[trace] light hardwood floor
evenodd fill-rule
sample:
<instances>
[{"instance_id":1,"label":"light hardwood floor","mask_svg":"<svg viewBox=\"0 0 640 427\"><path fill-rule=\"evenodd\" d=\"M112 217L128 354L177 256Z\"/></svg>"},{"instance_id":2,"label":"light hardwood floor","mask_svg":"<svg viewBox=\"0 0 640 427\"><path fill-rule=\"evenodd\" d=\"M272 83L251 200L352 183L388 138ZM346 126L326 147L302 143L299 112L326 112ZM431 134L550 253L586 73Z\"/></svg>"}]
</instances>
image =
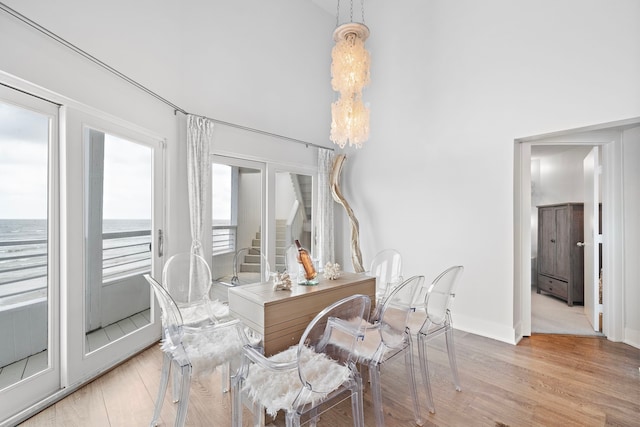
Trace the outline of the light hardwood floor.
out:
<instances>
[{"instance_id":1,"label":"light hardwood floor","mask_svg":"<svg viewBox=\"0 0 640 427\"><path fill-rule=\"evenodd\" d=\"M640 350L621 343L613 343L601 337L579 337L560 335L534 335L515 346L471 334L455 331L457 356L463 392L456 392L452 384L443 339L430 342L429 356L437 414L428 414L423 405L426 426L640 426ZM148 426L153 409L160 374L161 354L159 347L154 346L28 420L21 426ZM230 426L230 397L222 393L217 375L193 382L187 426ZM382 376L386 426L413 426L411 404L407 395L403 358L394 358L383 367ZM350 426L350 403L346 401L322 416L319 426L335 427ZM176 408L166 396L160 425L172 427ZM365 392L365 426L374 425L370 391ZM277 426L284 426L283 416L268 421ZM420 395L424 400L424 390L420 389ZM245 425L251 419L246 414Z\"/></svg>"}]
</instances>

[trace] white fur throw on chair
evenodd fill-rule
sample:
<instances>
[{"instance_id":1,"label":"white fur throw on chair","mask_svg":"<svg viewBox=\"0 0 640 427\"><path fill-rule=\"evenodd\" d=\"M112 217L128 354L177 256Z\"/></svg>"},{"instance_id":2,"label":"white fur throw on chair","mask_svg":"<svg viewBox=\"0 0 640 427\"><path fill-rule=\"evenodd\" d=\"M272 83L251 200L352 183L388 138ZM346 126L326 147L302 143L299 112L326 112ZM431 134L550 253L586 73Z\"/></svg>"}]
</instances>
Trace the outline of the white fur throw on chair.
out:
<instances>
[{"instance_id":1,"label":"white fur throw on chair","mask_svg":"<svg viewBox=\"0 0 640 427\"><path fill-rule=\"evenodd\" d=\"M235 360L241 357L243 343L240 337L238 328L234 327L224 327L199 330L192 332L185 332L182 338L182 344L189 360L192 366L194 375L202 376L213 373L217 367L228 361ZM178 353L171 347L169 343L163 340L160 348L164 351L172 352L175 358Z\"/></svg>"},{"instance_id":2,"label":"white fur throw on chair","mask_svg":"<svg viewBox=\"0 0 640 427\"><path fill-rule=\"evenodd\" d=\"M248 392L249 397L252 401L260 403L270 415L275 416L278 410L291 408L295 399L303 387L296 368L286 371L274 371L262 366L255 364L250 366L248 375L244 384L243 391ZM339 364L328 357L323 353L317 353L308 347L304 347L299 362L303 367L309 383L313 384L316 389L326 391L333 391L349 378L350 373L348 367ZM286 350L270 357L270 361L281 363L296 360L298 346L293 346ZM307 394L308 401L299 403L305 404L317 402L325 398L329 392Z\"/></svg>"}]
</instances>

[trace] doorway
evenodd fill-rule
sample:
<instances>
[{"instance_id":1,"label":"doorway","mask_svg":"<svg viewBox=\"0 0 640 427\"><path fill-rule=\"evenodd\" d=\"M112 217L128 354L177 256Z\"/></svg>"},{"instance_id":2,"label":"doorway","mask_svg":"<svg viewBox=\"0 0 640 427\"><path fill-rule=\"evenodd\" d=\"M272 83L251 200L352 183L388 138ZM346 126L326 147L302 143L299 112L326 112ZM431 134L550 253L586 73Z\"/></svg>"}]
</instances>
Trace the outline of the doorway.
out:
<instances>
[{"instance_id":1,"label":"doorway","mask_svg":"<svg viewBox=\"0 0 640 427\"><path fill-rule=\"evenodd\" d=\"M624 301L622 297L624 288L624 266L622 260L628 257L624 249L624 229L622 192L624 180L622 174L615 172L621 170L623 161L622 150L622 135L629 130L640 126L640 117L616 122L518 139L514 140L514 228L514 338L516 343L525 336L531 335L531 274L533 262L531 248L532 244L531 233L531 151L533 146L542 145L550 146L559 145L579 146L583 145L602 146L602 172L603 232L604 240L603 263L604 288L603 309L604 314L603 331L608 338L615 341L623 340L625 335L624 324Z\"/></svg>"},{"instance_id":2,"label":"doorway","mask_svg":"<svg viewBox=\"0 0 640 427\"><path fill-rule=\"evenodd\" d=\"M584 166L584 159L594 151L594 145L532 145L531 152L531 333L556 333L578 335L603 335L591 325L585 313L588 303L585 297L590 286L585 286L584 267L600 260L589 259L590 250L584 244L583 225L586 221L586 200L585 174L590 174L591 187L596 187L598 168L587 170ZM556 231L555 216L559 214L563 227ZM538 241L539 229L544 237ZM601 192L596 191L599 202ZM538 222L541 216L547 220ZM564 242L562 238L574 240ZM567 231L573 231L570 237ZM570 289L563 287L566 283Z\"/></svg>"}]
</instances>

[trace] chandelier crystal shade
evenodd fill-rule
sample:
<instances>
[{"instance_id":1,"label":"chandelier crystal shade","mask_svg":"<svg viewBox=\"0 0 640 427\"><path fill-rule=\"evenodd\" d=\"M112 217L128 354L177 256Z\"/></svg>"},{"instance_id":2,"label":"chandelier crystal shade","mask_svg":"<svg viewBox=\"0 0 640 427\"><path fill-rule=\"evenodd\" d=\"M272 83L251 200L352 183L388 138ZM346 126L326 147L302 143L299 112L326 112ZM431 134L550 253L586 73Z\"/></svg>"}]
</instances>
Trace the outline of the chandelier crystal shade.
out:
<instances>
[{"instance_id":1,"label":"chandelier crystal shade","mask_svg":"<svg viewBox=\"0 0 640 427\"><path fill-rule=\"evenodd\" d=\"M351 22L337 27L334 33L335 46L332 50L331 81L333 90L339 92L339 99L331 104L332 116L330 139L342 148L348 143L360 149L363 142L367 141L369 136L369 110L362 101L362 90L370 83L370 55L363 44L370 34L367 25Z\"/></svg>"},{"instance_id":2,"label":"chandelier crystal shade","mask_svg":"<svg viewBox=\"0 0 640 427\"><path fill-rule=\"evenodd\" d=\"M361 92L362 88L366 87L370 81L370 74L369 72L370 60L369 52L364 48L364 41L354 33L349 33L345 38L337 41L332 51L332 62L331 66L332 80L332 86L333 90L341 93L352 93Z\"/></svg>"},{"instance_id":3,"label":"chandelier crystal shade","mask_svg":"<svg viewBox=\"0 0 640 427\"><path fill-rule=\"evenodd\" d=\"M363 142L367 140L369 136L369 110L364 104L360 96L355 95L351 98L342 97L331 105L332 112L331 133L329 138L343 149L348 140L350 146L353 145L357 148L361 148Z\"/></svg>"}]
</instances>

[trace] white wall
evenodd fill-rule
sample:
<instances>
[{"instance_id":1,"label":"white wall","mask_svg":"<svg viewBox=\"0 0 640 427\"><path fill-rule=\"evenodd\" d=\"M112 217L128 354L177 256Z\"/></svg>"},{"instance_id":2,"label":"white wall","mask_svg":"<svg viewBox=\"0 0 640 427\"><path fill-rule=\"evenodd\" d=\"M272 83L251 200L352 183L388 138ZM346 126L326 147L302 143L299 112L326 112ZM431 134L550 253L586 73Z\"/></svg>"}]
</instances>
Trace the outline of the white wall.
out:
<instances>
[{"instance_id":1,"label":"white wall","mask_svg":"<svg viewBox=\"0 0 640 427\"><path fill-rule=\"evenodd\" d=\"M293 204L296 200L296 196L294 190L292 182L292 178L290 173L282 172L284 173L277 173L275 179L276 180L275 187L276 192L275 215L275 219L287 220L290 216Z\"/></svg>"},{"instance_id":2,"label":"white wall","mask_svg":"<svg viewBox=\"0 0 640 427\"><path fill-rule=\"evenodd\" d=\"M262 220L262 193L264 186L262 179L262 174L258 172L254 173L240 172L238 183L239 188L238 207L238 230L237 241L238 249L252 246L252 242L256 237L258 232L261 232Z\"/></svg>"},{"instance_id":3,"label":"white wall","mask_svg":"<svg viewBox=\"0 0 640 427\"><path fill-rule=\"evenodd\" d=\"M514 339L514 197L513 142L516 138L640 116L640 25L640 2L629 0L606 2L591 0L541 1L487 0L432 1L404 0L389 2L379 0L367 2L367 24L372 32L367 44L372 56L371 85L363 94L371 109L371 139L361 151L350 150L343 174L343 191L359 220L362 250L365 266L379 249L394 247L403 254L405 275L424 274L430 279L450 264L465 264L466 270L456 297L454 317L455 327L512 343ZM342 212L342 251L348 255L349 238L346 218Z\"/></svg>"},{"instance_id":4,"label":"white wall","mask_svg":"<svg viewBox=\"0 0 640 427\"><path fill-rule=\"evenodd\" d=\"M625 342L640 348L640 311L637 304L640 300L640 267L637 256L640 251L640 170L638 166L640 162L640 126L623 132L622 141L623 145L624 201L624 225L625 229L624 242L625 261L624 268L624 280L626 285L624 291L624 304Z\"/></svg>"},{"instance_id":5,"label":"white wall","mask_svg":"<svg viewBox=\"0 0 640 427\"><path fill-rule=\"evenodd\" d=\"M535 184L536 191L532 198L532 204L538 205L542 205L572 202L584 202L584 185L583 162L584 158L593 147L584 146L576 148L572 148L554 155L547 156L540 158L540 179L536 182L532 176L532 180ZM535 147L531 150L534 151Z\"/></svg>"}]
</instances>

